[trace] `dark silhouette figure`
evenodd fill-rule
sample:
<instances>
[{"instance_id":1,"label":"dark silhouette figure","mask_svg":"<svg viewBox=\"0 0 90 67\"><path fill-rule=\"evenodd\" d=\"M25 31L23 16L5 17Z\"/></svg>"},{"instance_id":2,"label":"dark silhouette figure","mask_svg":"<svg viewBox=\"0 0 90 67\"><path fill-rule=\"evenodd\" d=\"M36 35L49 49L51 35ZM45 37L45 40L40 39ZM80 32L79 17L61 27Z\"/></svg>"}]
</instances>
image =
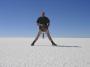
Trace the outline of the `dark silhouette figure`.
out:
<instances>
[{"instance_id":1,"label":"dark silhouette figure","mask_svg":"<svg viewBox=\"0 0 90 67\"><path fill-rule=\"evenodd\" d=\"M37 41L42 32L43 32L43 39L44 37L44 31L46 33L53 46L57 46L52 39L49 32L48 28L50 24L50 19L49 21L48 17L45 16L45 12L42 12L41 15L42 16L37 19L37 24L39 27L39 31L36 38L35 39L32 43L31 46L34 46L35 42Z\"/></svg>"}]
</instances>

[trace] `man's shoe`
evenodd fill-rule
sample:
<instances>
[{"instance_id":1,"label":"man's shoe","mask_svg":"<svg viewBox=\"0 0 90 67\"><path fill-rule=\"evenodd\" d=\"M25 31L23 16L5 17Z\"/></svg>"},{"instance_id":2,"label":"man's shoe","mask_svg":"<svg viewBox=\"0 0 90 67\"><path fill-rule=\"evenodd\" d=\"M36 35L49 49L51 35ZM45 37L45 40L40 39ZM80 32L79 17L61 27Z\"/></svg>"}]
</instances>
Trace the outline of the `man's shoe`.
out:
<instances>
[{"instance_id":1,"label":"man's shoe","mask_svg":"<svg viewBox=\"0 0 90 67\"><path fill-rule=\"evenodd\" d=\"M33 46L34 46L34 42L30 45Z\"/></svg>"},{"instance_id":2,"label":"man's shoe","mask_svg":"<svg viewBox=\"0 0 90 67\"><path fill-rule=\"evenodd\" d=\"M52 46L57 46L57 44L53 43L52 42Z\"/></svg>"}]
</instances>

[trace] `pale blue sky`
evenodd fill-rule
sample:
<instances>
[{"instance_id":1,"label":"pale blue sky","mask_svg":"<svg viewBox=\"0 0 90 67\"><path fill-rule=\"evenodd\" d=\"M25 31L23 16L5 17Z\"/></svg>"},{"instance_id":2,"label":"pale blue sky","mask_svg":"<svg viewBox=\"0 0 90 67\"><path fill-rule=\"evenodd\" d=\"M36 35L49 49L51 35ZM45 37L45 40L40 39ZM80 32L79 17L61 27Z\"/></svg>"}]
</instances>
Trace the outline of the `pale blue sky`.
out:
<instances>
[{"instance_id":1,"label":"pale blue sky","mask_svg":"<svg viewBox=\"0 0 90 67\"><path fill-rule=\"evenodd\" d=\"M90 29L89 31L90 27L90 0L0 0L0 37L35 37L37 35L38 29L36 22L37 19L40 15L40 13L42 9L46 12L46 16L48 16L49 17L51 22L50 29L49 29L51 33L52 36L55 37L90 37Z\"/></svg>"}]
</instances>

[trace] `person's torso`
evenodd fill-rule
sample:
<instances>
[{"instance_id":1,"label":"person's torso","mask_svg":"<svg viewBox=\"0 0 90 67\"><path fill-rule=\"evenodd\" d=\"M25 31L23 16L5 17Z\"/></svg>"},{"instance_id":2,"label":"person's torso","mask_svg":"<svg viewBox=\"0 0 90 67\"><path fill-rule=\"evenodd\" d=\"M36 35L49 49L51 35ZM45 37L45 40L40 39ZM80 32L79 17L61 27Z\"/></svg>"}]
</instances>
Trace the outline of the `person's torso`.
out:
<instances>
[{"instance_id":1,"label":"person's torso","mask_svg":"<svg viewBox=\"0 0 90 67\"><path fill-rule=\"evenodd\" d=\"M37 22L39 25L39 29L44 32L48 30L48 25L46 25L50 22L48 18L46 17L39 17L39 20L38 18Z\"/></svg>"},{"instance_id":2,"label":"person's torso","mask_svg":"<svg viewBox=\"0 0 90 67\"><path fill-rule=\"evenodd\" d=\"M49 23L49 19L46 17L39 17L39 20L38 18L37 23L47 25Z\"/></svg>"}]
</instances>

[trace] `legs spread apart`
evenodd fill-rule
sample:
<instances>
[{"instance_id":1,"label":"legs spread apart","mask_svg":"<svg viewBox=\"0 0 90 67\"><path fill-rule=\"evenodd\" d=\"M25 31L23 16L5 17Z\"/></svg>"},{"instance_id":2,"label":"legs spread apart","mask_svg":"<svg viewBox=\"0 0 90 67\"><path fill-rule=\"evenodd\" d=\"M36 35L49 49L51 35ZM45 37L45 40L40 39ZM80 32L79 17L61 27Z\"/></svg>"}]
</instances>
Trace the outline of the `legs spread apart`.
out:
<instances>
[{"instance_id":1,"label":"legs spread apart","mask_svg":"<svg viewBox=\"0 0 90 67\"><path fill-rule=\"evenodd\" d=\"M49 39L53 46L57 46L52 39L48 30L47 29L46 33ZM35 39L32 43L31 46L34 46L35 43L38 39L39 38L42 31L39 30L38 34Z\"/></svg>"}]
</instances>

